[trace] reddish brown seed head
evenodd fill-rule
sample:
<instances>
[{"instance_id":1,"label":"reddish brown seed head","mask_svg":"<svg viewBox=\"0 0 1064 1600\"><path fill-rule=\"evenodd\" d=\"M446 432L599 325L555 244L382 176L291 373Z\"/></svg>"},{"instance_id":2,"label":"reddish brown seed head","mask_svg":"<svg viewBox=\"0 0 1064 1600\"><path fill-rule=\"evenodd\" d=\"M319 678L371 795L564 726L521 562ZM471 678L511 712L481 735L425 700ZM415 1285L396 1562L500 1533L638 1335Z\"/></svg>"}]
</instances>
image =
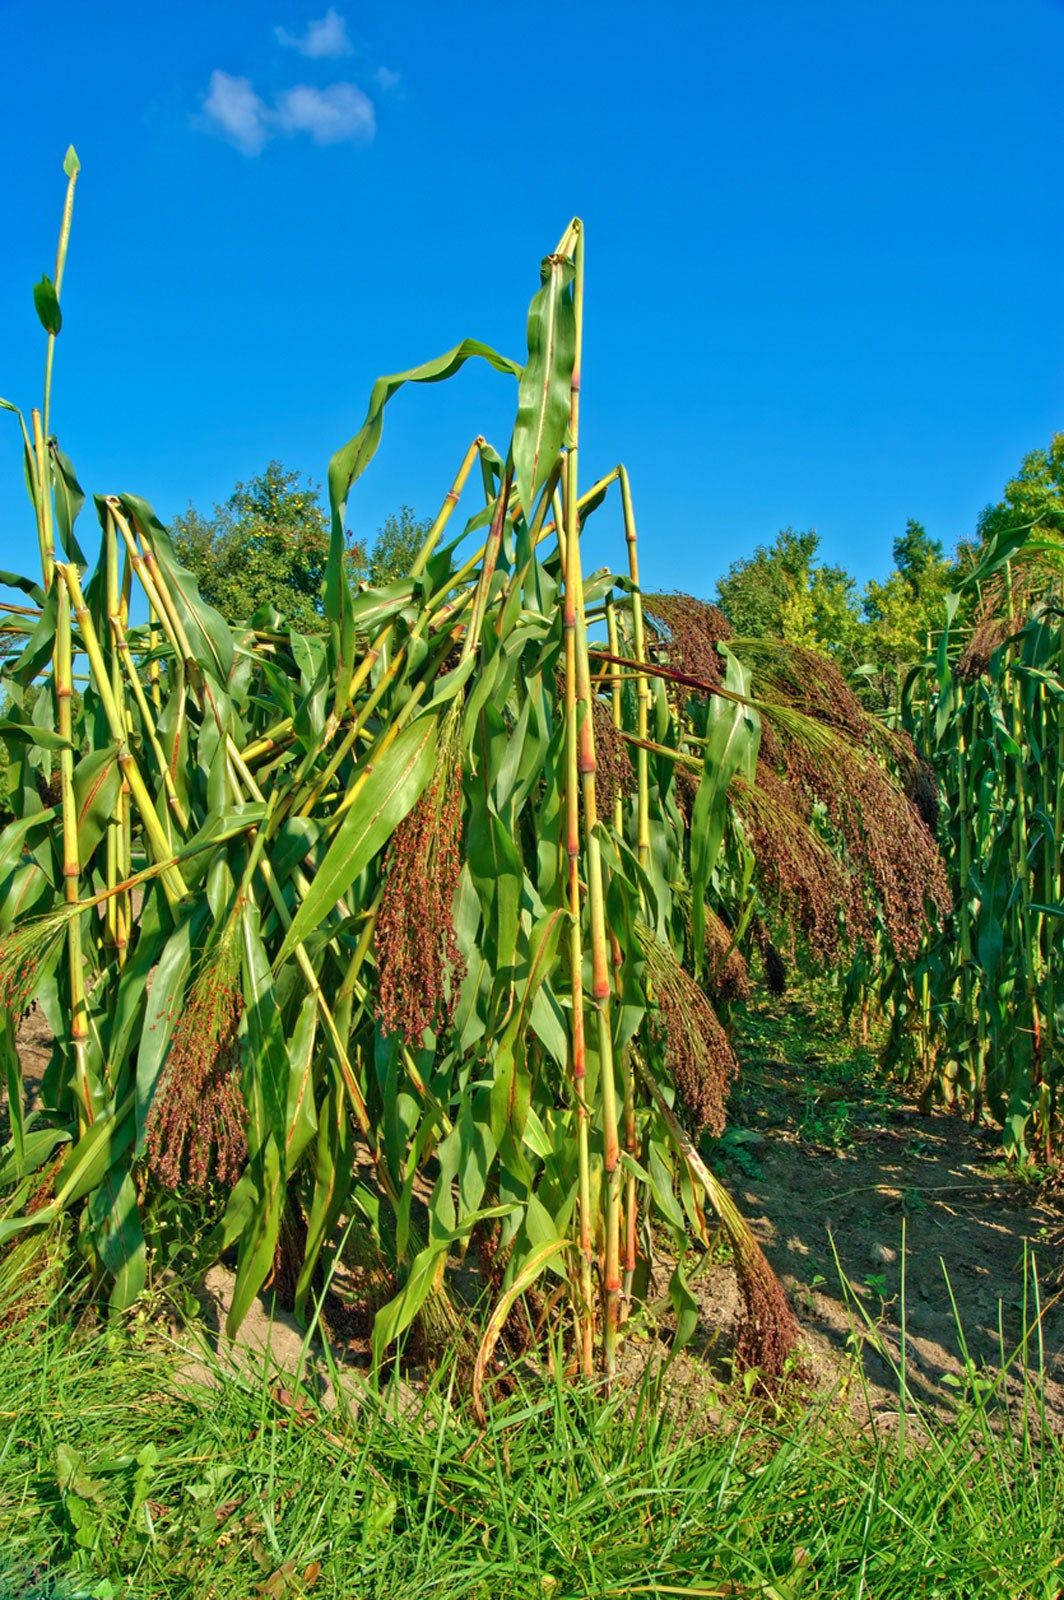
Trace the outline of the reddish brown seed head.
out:
<instances>
[{"instance_id":1,"label":"reddish brown seed head","mask_svg":"<svg viewBox=\"0 0 1064 1600\"><path fill-rule=\"evenodd\" d=\"M649 1032L664 1052L665 1064L689 1115L698 1130L718 1136L725 1130L727 1096L739 1068L731 1044L706 994L678 962L672 951L660 943L648 929L640 935L645 958L648 995L652 1008L649 1015Z\"/></svg>"},{"instance_id":2,"label":"reddish brown seed head","mask_svg":"<svg viewBox=\"0 0 1064 1600\"><path fill-rule=\"evenodd\" d=\"M25 1011L33 997L42 968L77 909L64 908L45 916L33 918L17 926L0 940L0 1007L18 1018Z\"/></svg>"},{"instance_id":3,"label":"reddish brown seed head","mask_svg":"<svg viewBox=\"0 0 1064 1600\"><path fill-rule=\"evenodd\" d=\"M717 607L683 593L647 595L644 600L644 609L650 641L656 652L665 656L672 667L704 682L716 685L722 682L722 659L717 645L733 636L733 629L725 616Z\"/></svg>"},{"instance_id":4,"label":"reddish brown seed head","mask_svg":"<svg viewBox=\"0 0 1064 1600\"><path fill-rule=\"evenodd\" d=\"M411 1047L420 1048L425 1030L438 1031L451 1020L465 968L454 929L454 905L462 864L462 775L456 723L441 741L441 759L432 783L392 836L386 861L384 890L374 940L379 976L377 1015L384 1034L400 1034Z\"/></svg>"},{"instance_id":5,"label":"reddish brown seed head","mask_svg":"<svg viewBox=\"0 0 1064 1600\"><path fill-rule=\"evenodd\" d=\"M174 1190L183 1184L200 1191L214 1183L230 1188L239 1176L247 1157L246 1112L240 1085L239 1024L243 1009L235 944L225 942L201 970L188 995L172 1035L162 1078L148 1115L147 1146L150 1166L165 1186Z\"/></svg>"}]
</instances>

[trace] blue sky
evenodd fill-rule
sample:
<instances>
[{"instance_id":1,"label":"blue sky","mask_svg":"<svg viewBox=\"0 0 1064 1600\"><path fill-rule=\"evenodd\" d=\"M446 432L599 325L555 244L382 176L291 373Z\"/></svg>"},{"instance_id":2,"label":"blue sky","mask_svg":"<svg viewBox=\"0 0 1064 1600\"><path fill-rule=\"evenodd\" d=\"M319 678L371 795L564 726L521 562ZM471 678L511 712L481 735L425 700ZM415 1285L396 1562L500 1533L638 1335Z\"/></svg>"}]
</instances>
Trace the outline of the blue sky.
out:
<instances>
[{"instance_id":1,"label":"blue sky","mask_svg":"<svg viewBox=\"0 0 1064 1600\"><path fill-rule=\"evenodd\" d=\"M1050 0L714 0L542 8L395 0L387 5L98 0L0 0L0 77L7 132L1 156L0 394L30 409L39 393L43 346L30 286L52 263L68 141L83 160L56 367L55 427L87 490L141 492L165 519L192 501L205 508L273 456L322 480L329 454L358 427L373 377L423 360L471 334L519 357L539 262L576 212L588 225L588 293L582 453L588 474L625 459L633 475L647 583L708 594L728 563L787 524L819 530L825 555L865 578L889 568L891 541L912 515L948 544L965 535L1024 455L1064 425L1064 332L1058 295L1064 243L1058 90L1064 74L1064 4ZM514 397L505 380L482 371L393 401L380 454L350 505L352 528L368 535L399 502L434 511L470 438L481 429L504 448ZM36 556L13 418L0 434L0 566L31 570ZM605 520L590 539L592 565L623 560L616 522Z\"/></svg>"}]
</instances>

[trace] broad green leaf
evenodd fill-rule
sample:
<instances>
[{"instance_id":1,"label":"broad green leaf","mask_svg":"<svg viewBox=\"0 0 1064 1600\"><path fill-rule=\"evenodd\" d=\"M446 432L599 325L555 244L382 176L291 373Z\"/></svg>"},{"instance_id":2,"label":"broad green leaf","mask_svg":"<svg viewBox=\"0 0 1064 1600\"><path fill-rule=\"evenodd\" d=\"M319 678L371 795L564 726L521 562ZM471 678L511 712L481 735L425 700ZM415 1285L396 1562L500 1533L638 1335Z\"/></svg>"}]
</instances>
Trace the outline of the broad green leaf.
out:
<instances>
[{"instance_id":1,"label":"broad green leaf","mask_svg":"<svg viewBox=\"0 0 1064 1600\"><path fill-rule=\"evenodd\" d=\"M16 1042L16 1019L5 1007L0 1013L0 1055L7 1092L7 1112L10 1128L14 1170L17 1177L22 1178L25 1169L26 1157L24 1089L22 1068Z\"/></svg>"},{"instance_id":2,"label":"broad green leaf","mask_svg":"<svg viewBox=\"0 0 1064 1600\"><path fill-rule=\"evenodd\" d=\"M677 1261L670 1279L668 1289L669 1298L676 1315L676 1328L670 1351L670 1360L689 1342L697 1327L699 1318L698 1302L690 1289L680 1263Z\"/></svg>"},{"instance_id":3,"label":"broad green leaf","mask_svg":"<svg viewBox=\"0 0 1064 1600\"><path fill-rule=\"evenodd\" d=\"M475 1363L472 1388L472 1398L479 1417L483 1421L484 1415L481 1397L485 1372L513 1304L536 1280L551 1260L571 1246L565 1238L547 1240L535 1247L525 1260L513 1281L496 1305L488 1322Z\"/></svg>"},{"instance_id":4,"label":"broad green leaf","mask_svg":"<svg viewBox=\"0 0 1064 1600\"><path fill-rule=\"evenodd\" d=\"M271 970L261 937L258 906L249 897L240 913L240 937L244 1001L245 1083L249 1084L252 1104L250 1145L253 1151L267 1135L271 1135L282 1154L286 1146L289 1075L288 1049Z\"/></svg>"},{"instance_id":5,"label":"broad green leaf","mask_svg":"<svg viewBox=\"0 0 1064 1600\"><path fill-rule=\"evenodd\" d=\"M500 373L520 378L522 370L519 364L501 355L480 341L467 339L442 355L414 368L377 379L372 389L365 420L359 432L331 458L328 473L329 494L334 509L342 508L352 485L363 473L376 452L382 432L384 407L405 383L435 383L451 378L470 358L481 358Z\"/></svg>"},{"instance_id":6,"label":"broad green leaf","mask_svg":"<svg viewBox=\"0 0 1064 1600\"><path fill-rule=\"evenodd\" d=\"M72 748L71 743L53 730L20 723L6 719L0 719L0 739L30 744L42 749L54 751Z\"/></svg>"},{"instance_id":7,"label":"broad green leaf","mask_svg":"<svg viewBox=\"0 0 1064 1600\"><path fill-rule=\"evenodd\" d=\"M232 1301L225 1325L227 1337L234 1338L253 1301L265 1282L272 1267L284 1206L285 1194L281 1158L276 1142L269 1135L250 1165L249 1174L255 1189L255 1200L250 1218L245 1225L240 1241Z\"/></svg>"},{"instance_id":8,"label":"broad green leaf","mask_svg":"<svg viewBox=\"0 0 1064 1600\"><path fill-rule=\"evenodd\" d=\"M50 1159L61 1144L69 1143L72 1136L68 1129L60 1128L27 1128L23 1131L21 1156L15 1147L0 1163L0 1187L6 1190L38 1170Z\"/></svg>"},{"instance_id":9,"label":"broad green leaf","mask_svg":"<svg viewBox=\"0 0 1064 1600\"><path fill-rule=\"evenodd\" d=\"M307 1218L307 1235L304 1253L304 1261L296 1287L295 1302L297 1314L302 1316L320 1254L334 1230L347 1201L355 1173L351 1128L344 1087L337 1077L326 1093L320 1112L312 1159L313 1187Z\"/></svg>"},{"instance_id":10,"label":"broad green leaf","mask_svg":"<svg viewBox=\"0 0 1064 1600\"><path fill-rule=\"evenodd\" d=\"M143 1291L146 1280L146 1245L133 1181L129 1173L112 1168L90 1198L89 1213L94 1226L94 1238L102 1260L113 1281L110 1299L111 1308L116 1311L127 1310Z\"/></svg>"},{"instance_id":11,"label":"broad green leaf","mask_svg":"<svg viewBox=\"0 0 1064 1600\"><path fill-rule=\"evenodd\" d=\"M75 805L77 820L79 859L83 865L89 862L111 819L121 784L121 773L117 760L118 750L116 745L109 745L88 754L77 764L74 774Z\"/></svg>"},{"instance_id":12,"label":"broad green leaf","mask_svg":"<svg viewBox=\"0 0 1064 1600\"><path fill-rule=\"evenodd\" d=\"M513 457L518 494L527 519L531 517L536 497L551 471L563 443L568 423L576 345L576 325L572 289L576 269L570 259L550 256L541 265L541 287L531 302L527 326L528 358L519 381L517 418L513 438Z\"/></svg>"},{"instance_id":13,"label":"broad green leaf","mask_svg":"<svg viewBox=\"0 0 1064 1600\"><path fill-rule=\"evenodd\" d=\"M137 1112L137 1147L142 1150L149 1111L166 1056L173 1028L180 1013L192 959L194 922L187 917L178 925L165 946L155 973L145 1013L137 1060L136 1094Z\"/></svg>"},{"instance_id":14,"label":"broad green leaf","mask_svg":"<svg viewBox=\"0 0 1064 1600\"><path fill-rule=\"evenodd\" d=\"M308 994L303 1001L288 1048L289 1075L287 1093L285 1139L285 1165L288 1172L292 1171L301 1154L317 1131L317 1115L315 1102L313 1065L317 1035L318 1007L314 996Z\"/></svg>"},{"instance_id":15,"label":"broad green leaf","mask_svg":"<svg viewBox=\"0 0 1064 1600\"><path fill-rule=\"evenodd\" d=\"M55 1205L57 1210L65 1209L97 1188L114 1165L123 1158L133 1144L135 1132L133 1098L130 1094L117 1110L100 1116L73 1145L57 1177Z\"/></svg>"},{"instance_id":16,"label":"broad green leaf","mask_svg":"<svg viewBox=\"0 0 1064 1600\"><path fill-rule=\"evenodd\" d=\"M384 409L393 396L405 383L433 383L449 379L471 358L481 358L497 371L519 378L522 368L477 340L465 340L443 355L411 369L379 378L373 386L364 422L359 432L333 455L328 468L328 486L331 511L330 551L325 589L325 611L335 630L338 654L336 666L341 686L350 677L353 665L355 621L352 612L352 597L347 575L346 501L352 486L363 473L376 452L382 434Z\"/></svg>"},{"instance_id":17,"label":"broad green leaf","mask_svg":"<svg viewBox=\"0 0 1064 1600\"><path fill-rule=\"evenodd\" d=\"M74 524L84 503L85 496L69 458L63 452L53 439L50 444L51 468L55 514L62 547L69 561L83 570L88 564L74 533Z\"/></svg>"},{"instance_id":18,"label":"broad green leaf","mask_svg":"<svg viewBox=\"0 0 1064 1600\"><path fill-rule=\"evenodd\" d=\"M54 652L57 612L58 585L53 584L47 594L32 633L18 658L8 670L12 678L24 685L30 684L45 667Z\"/></svg>"},{"instance_id":19,"label":"broad green leaf","mask_svg":"<svg viewBox=\"0 0 1064 1600\"><path fill-rule=\"evenodd\" d=\"M435 764L439 720L434 713L418 717L403 729L379 760L370 759L373 767L356 801L346 813L288 931L273 967L278 968L299 942L320 925L417 802L432 775Z\"/></svg>"},{"instance_id":20,"label":"broad green leaf","mask_svg":"<svg viewBox=\"0 0 1064 1600\"><path fill-rule=\"evenodd\" d=\"M413 1261L403 1290L375 1314L372 1337L373 1364L377 1367L387 1349L410 1325L432 1290L444 1257L451 1247L467 1237L478 1223L509 1215L515 1207L503 1203L468 1214L460 1225L441 1234L420 1251Z\"/></svg>"},{"instance_id":21,"label":"broad green leaf","mask_svg":"<svg viewBox=\"0 0 1064 1600\"><path fill-rule=\"evenodd\" d=\"M16 588L22 591L38 605L43 605L46 596L38 581L10 571L0 570L0 585Z\"/></svg>"}]
</instances>

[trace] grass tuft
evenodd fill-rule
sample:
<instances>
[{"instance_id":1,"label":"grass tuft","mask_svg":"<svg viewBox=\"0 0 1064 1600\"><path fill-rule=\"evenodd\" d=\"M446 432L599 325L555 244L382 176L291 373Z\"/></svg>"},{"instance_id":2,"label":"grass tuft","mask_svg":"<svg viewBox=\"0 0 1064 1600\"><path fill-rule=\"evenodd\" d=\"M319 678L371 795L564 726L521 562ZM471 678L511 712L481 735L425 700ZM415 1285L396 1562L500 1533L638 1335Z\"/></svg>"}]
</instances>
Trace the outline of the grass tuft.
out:
<instances>
[{"instance_id":1,"label":"grass tuft","mask_svg":"<svg viewBox=\"0 0 1064 1600\"><path fill-rule=\"evenodd\" d=\"M204 1383L183 1378L180 1353L150 1338L133 1352L132 1333L111 1327L78 1334L49 1314L37 1314L8 1334L0 1351L0 1588L6 1600L140 1597L239 1600L321 1595L370 1600L519 1600L711 1594L763 1600L853 1596L1056 1600L1064 1591L1060 1546L1064 1491L1060 1441L1021 1418L987 1427L981 1390L960 1405L951 1425L913 1428L906 1438L874 1436L837 1421L831 1402L801 1417L766 1406L736 1409L721 1429L702 1434L688 1407L661 1407L654 1383L606 1398L591 1388L525 1386L494 1404L483 1431L456 1404L445 1372L420 1396L394 1385L378 1397L360 1389L329 1411L308 1386L215 1370Z\"/></svg>"}]
</instances>

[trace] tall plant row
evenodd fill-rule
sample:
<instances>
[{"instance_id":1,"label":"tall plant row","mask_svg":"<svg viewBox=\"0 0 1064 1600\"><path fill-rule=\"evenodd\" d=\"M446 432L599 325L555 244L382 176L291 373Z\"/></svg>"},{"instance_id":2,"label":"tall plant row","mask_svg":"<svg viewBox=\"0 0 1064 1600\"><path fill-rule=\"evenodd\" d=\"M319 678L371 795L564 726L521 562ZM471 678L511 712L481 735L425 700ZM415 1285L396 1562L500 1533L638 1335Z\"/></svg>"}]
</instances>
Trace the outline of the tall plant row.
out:
<instances>
[{"instance_id":1,"label":"tall plant row","mask_svg":"<svg viewBox=\"0 0 1064 1600\"><path fill-rule=\"evenodd\" d=\"M926 938L916 962L886 964L880 992L892 1021L889 1055L933 1093L966 1107L975 1118L986 1111L1003 1127L1007 1149L1017 1155L1054 1156L1064 1088L1064 872L1061 855L1064 821L1064 616L1062 604L1063 545L1037 528L1017 527L997 534L947 607L947 624L932 655L910 677L904 700L905 723L926 755L943 800L939 832L953 888L955 914Z\"/></svg>"},{"instance_id":2,"label":"tall plant row","mask_svg":"<svg viewBox=\"0 0 1064 1600\"><path fill-rule=\"evenodd\" d=\"M272 611L226 619L205 603L148 503L129 493L94 498L99 551L90 563L74 529L86 499L51 427L51 380L77 164L72 151L56 270L35 292L48 343L43 405L19 421L41 560L40 580L7 573L28 604L6 606L6 630L20 645L5 674L17 817L0 836L0 990L11 1134L0 1172L8 1196L0 1241L66 1217L116 1308L128 1307L195 1236L201 1261L236 1252L231 1332L284 1256L302 1314L342 1239L380 1285L372 1341L379 1360L412 1325L454 1327L451 1269L472 1249L494 1299L473 1377L478 1390L522 1296L529 1331L561 1335L578 1369L615 1371L621 1341L666 1285L680 1341L696 1324L688 1268L722 1229L737 1257L746 1308L739 1355L771 1378L781 1373L796 1329L760 1247L704 1160L703 1135L720 1133L736 1064L725 1028L728 1004L747 987L747 953L800 945L828 965L887 926L897 950L915 950L944 888L934 842L904 789L917 769L910 742L873 724L826 662L782 645L731 638L720 614L683 596L643 593L631 482L622 466L589 483L579 471L585 232L574 220L542 267L521 364L473 340L374 385L363 427L330 461L331 550L320 633L301 633ZM344 554L348 495L376 453L388 404L402 387L444 381L474 359L516 386L516 423L504 453L479 436L467 447L408 576L380 588L350 585ZM26 1109L15 1041L20 1015L36 1003L55 1037L38 1109ZM624 542L620 573L584 571L582 534L590 516L613 510Z\"/></svg>"}]
</instances>

